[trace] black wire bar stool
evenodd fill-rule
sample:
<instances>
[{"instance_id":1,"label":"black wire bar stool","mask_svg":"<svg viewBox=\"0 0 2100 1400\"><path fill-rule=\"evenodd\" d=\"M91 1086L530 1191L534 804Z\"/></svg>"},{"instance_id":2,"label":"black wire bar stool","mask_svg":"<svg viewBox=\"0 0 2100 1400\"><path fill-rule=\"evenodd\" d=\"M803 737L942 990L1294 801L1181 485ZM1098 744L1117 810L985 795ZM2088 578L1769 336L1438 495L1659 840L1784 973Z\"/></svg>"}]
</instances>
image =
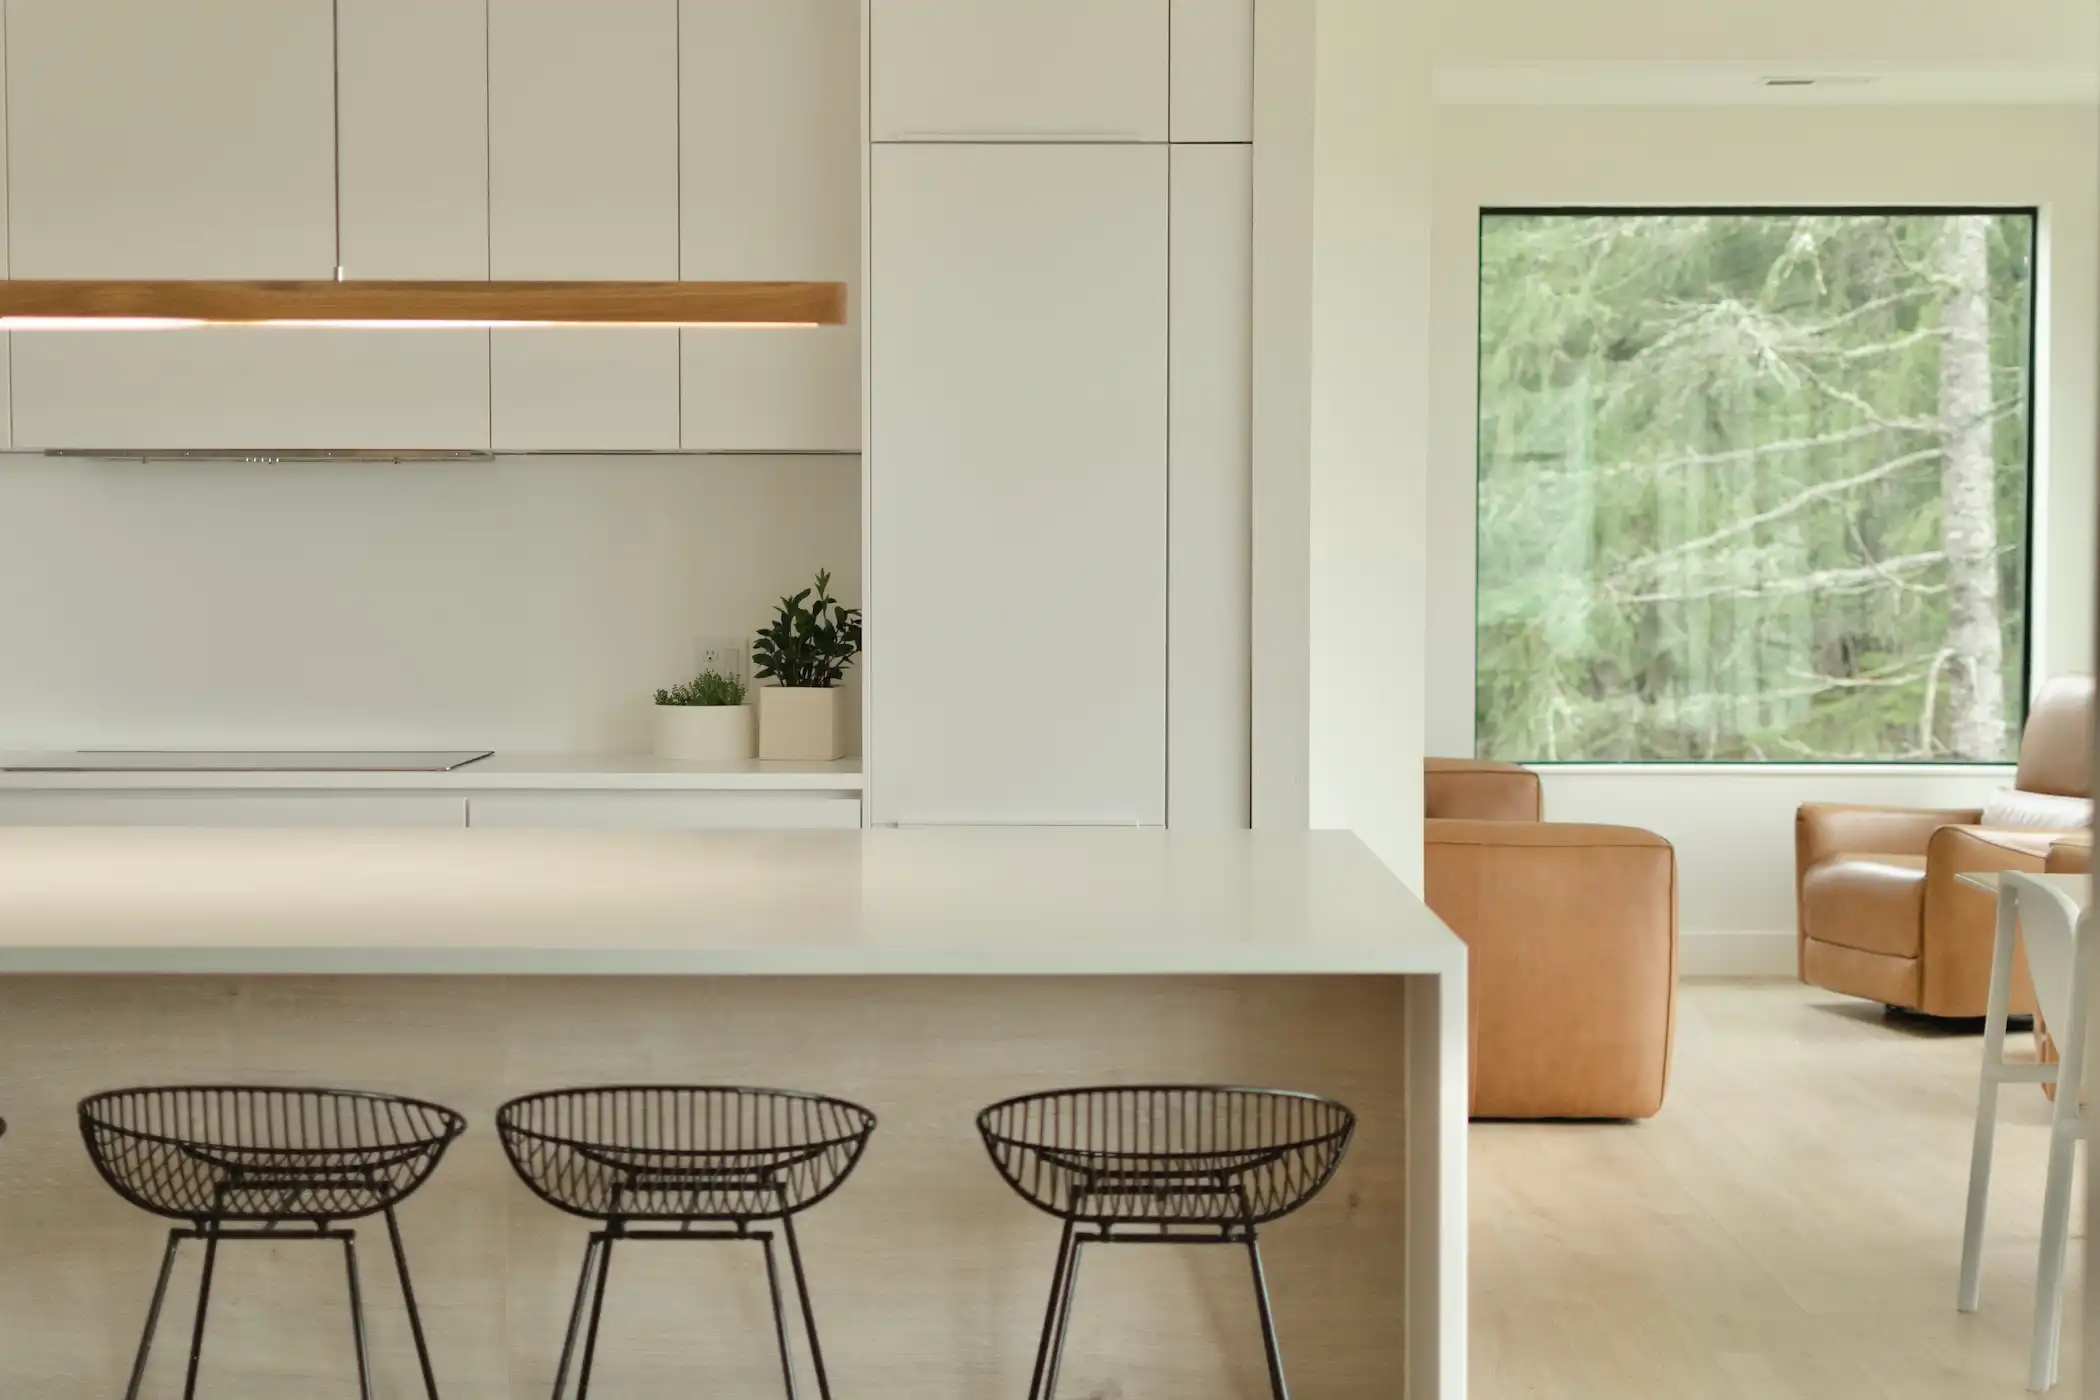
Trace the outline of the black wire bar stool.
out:
<instances>
[{"instance_id":1,"label":"black wire bar stool","mask_svg":"<svg viewBox=\"0 0 2100 1400\"><path fill-rule=\"evenodd\" d=\"M576 1400L588 1397L615 1242L624 1241L756 1241L762 1247L786 1394L797 1396L793 1357L772 1230L753 1226L775 1221L786 1246L819 1395L831 1399L809 1287L793 1217L835 1192L855 1167L877 1122L869 1110L835 1098L786 1090L695 1086L606 1086L550 1091L515 1099L498 1109L497 1130L513 1166L529 1188L552 1206L602 1225L589 1235L555 1380L553 1400L563 1397L581 1336Z\"/></svg>"},{"instance_id":2,"label":"black wire bar stool","mask_svg":"<svg viewBox=\"0 0 2100 1400\"><path fill-rule=\"evenodd\" d=\"M360 1394L373 1398L363 1300L353 1231L345 1222L383 1215L428 1397L437 1400L438 1390L395 1208L427 1180L466 1122L459 1114L435 1104L389 1095L330 1089L210 1086L174 1086L117 1090L91 1096L78 1105L79 1124L89 1156L102 1177L120 1196L149 1213L188 1223L171 1229L125 1397L137 1400L180 1243L203 1241L205 1250L185 1380L184 1400L195 1397L219 1245L224 1242L306 1240L339 1242L343 1247Z\"/></svg>"},{"instance_id":3,"label":"black wire bar stool","mask_svg":"<svg viewBox=\"0 0 2100 1400\"><path fill-rule=\"evenodd\" d=\"M1053 1400L1085 1244L1238 1245L1247 1251L1259 1314L1273 1400L1289 1399L1256 1229L1304 1206L1331 1180L1352 1138L1356 1121L1351 1110L1329 1099L1283 1091L1205 1086L1133 1086L1067 1089L1007 1099L982 1111L976 1122L995 1167L1023 1199L1065 1222L1028 1396L1033 1400Z\"/></svg>"}]
</instances>

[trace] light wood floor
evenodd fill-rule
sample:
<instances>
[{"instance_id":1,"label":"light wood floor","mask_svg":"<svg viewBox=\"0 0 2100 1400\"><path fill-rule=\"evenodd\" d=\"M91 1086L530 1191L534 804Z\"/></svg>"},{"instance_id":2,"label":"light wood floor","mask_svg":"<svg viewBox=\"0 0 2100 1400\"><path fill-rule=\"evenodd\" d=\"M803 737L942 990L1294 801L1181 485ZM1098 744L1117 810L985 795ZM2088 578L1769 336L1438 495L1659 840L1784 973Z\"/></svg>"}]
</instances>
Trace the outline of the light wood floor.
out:
<instances>
[{"instance_id":1,"label":"light wood floor","mask_svg":"<svg viewBox=\"0 0 2100 1400\"><path fill-rule=\"evenodd\" d=\"M2046 1144L2047 1102L2032 1085L2004 1089L1980 1315L1961 1316L1954 1301L1981 1038L1885 1019L1881 1009L1789 983L1706 982L1683 989L1675 1071L1663 1114L1642 1125L1481 1124L1472 1128L1472 1359L1476 1399L1646 1397L1662 1400L2012 1400L2024 1391ZM2077 1327L2083 1240L2073 1239L2061 1398L2079 1394Z\"/></svg>"}]
</instances>

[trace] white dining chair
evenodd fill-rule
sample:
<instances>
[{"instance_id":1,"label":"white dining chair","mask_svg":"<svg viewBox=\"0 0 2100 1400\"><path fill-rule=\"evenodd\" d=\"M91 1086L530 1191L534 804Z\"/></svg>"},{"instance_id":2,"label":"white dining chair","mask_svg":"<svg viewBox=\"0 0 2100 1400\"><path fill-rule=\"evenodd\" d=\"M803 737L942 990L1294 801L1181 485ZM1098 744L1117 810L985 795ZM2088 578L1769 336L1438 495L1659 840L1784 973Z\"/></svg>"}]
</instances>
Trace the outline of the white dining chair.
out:
<instances>
[{"instance_id":1,"label":"white dining chair","mask_svg":"<svg viewBox=\"0 0 2100 1400\"><path fill-rule=\"evenodd\" d=\"M1975 1312L1980 1304L1981 1245L1992 1160L1998 1085L2007 1082L2054 1083L2055 1091L2039 1258L2028 1389L2047 1392L2057 1379L2072 1182L2078 1140L2087 1134L2082 1097L2089 993L2100 959L2100 940L2084 937L2092 921L2069 894L2046 881L2013 871L1999 877L2010 898L2001 897L1989 1000L1958 1299L1961 1312ZM2037 1002L2061 1053L2057 1064L2006 1063L2004 1049L2016 933L2024 944Z\"/></svg>"}]
</instances>

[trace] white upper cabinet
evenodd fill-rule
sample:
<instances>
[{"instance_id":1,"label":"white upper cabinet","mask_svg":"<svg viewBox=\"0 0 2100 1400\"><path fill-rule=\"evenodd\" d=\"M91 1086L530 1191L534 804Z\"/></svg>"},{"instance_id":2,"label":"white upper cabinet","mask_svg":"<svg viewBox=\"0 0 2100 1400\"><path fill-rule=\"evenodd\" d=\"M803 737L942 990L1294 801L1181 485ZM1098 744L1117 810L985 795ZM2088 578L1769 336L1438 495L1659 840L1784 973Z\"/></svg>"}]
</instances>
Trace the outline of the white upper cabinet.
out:
<instances>
[{"instance_id":1,"label":"white upper cabinet","mask_svg":"<svg viewBox=\"0 0 2100 1400\"><path fill-rule=\"evenodd\" d=\"M680 21L681 248L683 276L696 280L814 280L859 282L861 227L860 23L857 7L839 0L684 0ZM692 450L855 451L862 427L857 286L851 325L810 330L690 329L683 333L683 443Z\"/></svg>"},{"instance_id":2,"label":"white upper cabinet","mask_svg":"<svg viewBox=\"0 0 2100 1400\"><path fill-rule=\"evenodd\" d=\"M877 822L1158 824L1165 821L1168 376L1168 178L1165 146L878 145L871 170L871 330L869 772Z\"/></svg>"},{"instance_id":3,"label":"white upper cabinet","mask_svg":"<svg viewBox=\"0 0 2100 1400\"><path fill-rule=\"evenodd\" d=\"M675 280L679 277L678 0L489 0L490 276L496 279ZM654 328L509 330L492 332L494 445L500 450L676 450L680 447L679 332Z\"/></svg>"},{"instance_id":4,"label":"white upper cabinet","mask_svg":"<svg viewBox=\"0 0 2100 1400\"><path fill-rule=\"evenodd\" d=\"M489 273L487 26L486 0L337 0L341 259L348 279L485 279ZM486 336L474 335L486 356Z\"/></svg>"},{"instance_id":5,"label":"white upper cabinet","mask_svg":"<svg viewBox=\"0 0 2100 1400\"><path fill-rule=\"evenodd\" d=\"M335 13L329 0L9 0L7 18L12 203L12 275L27 278L332 278L337 266ZM12 339L14 445L25 448L192 449L486 447L487 360L478 335L393 336L381 331L226 329L175 332L17 335ZM347 153L351 196L369 192L372 166L415 157L361 146L372 88L387 83L359 66L387 49L352 39L345 78ZM413 210L392 212L393 275L409 275ZM346 198L346 233L361 236L382 217L373 199ZM344 20L359 37L374 0L343 0Z\"/></svg>"},{"instance_id":6,"label":"white upper cabinet","mask_svg":"<svg viewBox=\"0 0 2100 1400\"><path fill-rule=\"evenodd\" d=\"M1253 137L1254 0L1172 0L1171 67L1171 139L1178 143L1250 143Z\"/></svg>"},{"instance_id":7,"label":"white upper cabinet","mask_svg":"<svg viewBox=\"0 0 2100 1400\"><path fill-rule=\"evenodd\" d=\"M333 11L330 0L10 0L7 4L12 276L27 278L329 278L335 270L334 75Z\"/></svg>"},{"instance_id":8,"label":"white upper cabinet","mask_svg":"<svg viewBox=\"0 0 2100 1400\"><path fill-rule=\"evenodd\" d=\"M0 451L12 447L12 405L11 334L0 333ZM5 100L0 100L0 230L7 226L7 117ZM5 78L6 25L0 22L0 80ZM8 259L5 239L0 237L0 277L8 276ZM0 0L0 15L4 15L4 0Z\"/></svg>"},{"instance_id":9,"label":"white upper cabinet","mask_svg":"<svg viewBox=\"0 0 2100 1400\"><path fill-rule=\"evenodd\" d=\"M1169 139L1170 0L869 0L871 138L877 141L1088 141L1161 142Z\"/></svg>"}]
</instances>

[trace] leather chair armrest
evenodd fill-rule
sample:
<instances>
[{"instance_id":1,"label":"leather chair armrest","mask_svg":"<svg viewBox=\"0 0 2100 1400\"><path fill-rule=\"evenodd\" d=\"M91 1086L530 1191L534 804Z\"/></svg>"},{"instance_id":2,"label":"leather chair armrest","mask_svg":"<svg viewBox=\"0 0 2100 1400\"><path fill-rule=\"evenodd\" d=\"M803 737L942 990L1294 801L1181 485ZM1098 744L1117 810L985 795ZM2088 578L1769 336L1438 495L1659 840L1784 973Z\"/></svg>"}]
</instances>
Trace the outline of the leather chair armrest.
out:
<instances>
[{"instance_id":1,"label":"leather chair armrest","mask_svg":"<svg viewBox=\"0 0 2100 1400\"><path fill-rule=\"evenodd\" d=\"M1935 832L1945 826L1972 826L1982 818L1980 809L1923 809L1841 804L1808 803L1797 811L1797 861L1800 874L1822 860L1840 854L1924 855Z\"/></svg>"},{"instance_id":2,"label":"leather chair armrest","mask_svg":"<svg viewBox=\"0 0 2100 1400\"><path fill-rule=\"evenodd\" d=\"M2045 861L2045 870L2049 873L2089 873L2091 869L2092 837L2091 832L2082 832L2057 839L2052 843Z\"/></svg>"},{"instance_id":3,"label":"leather chair armrest","mask_svg":"<svg viewBox=\"0 0 2100 1400\"><path fill-rule=\"evenodd\" d=\"M1993 896L1958 882L1961 874L2012 870L2041 873L2049 846L2066 833L1949 824L1932 833L1927 849L1918 1009L1930 1015L1968 1016L1981 1014L1983 997L1988 988L1996 911ZM2014 1006L2031 1004L2023 957L2015 972Z\"/></svg>"},{"instance_id":4,"label":"leather chair armrest","mask_svg":"<svg viewBox=\"0 0 2100 1400\"><path fill-rule=\"evenodd\" d=\"M1427 758L1424 767L1424 815L1430 819L1450 819L1539 822L1542 817L1542 786L1537 774L1518 765L1487 760Z\"/></svg>"}]
</instances>

